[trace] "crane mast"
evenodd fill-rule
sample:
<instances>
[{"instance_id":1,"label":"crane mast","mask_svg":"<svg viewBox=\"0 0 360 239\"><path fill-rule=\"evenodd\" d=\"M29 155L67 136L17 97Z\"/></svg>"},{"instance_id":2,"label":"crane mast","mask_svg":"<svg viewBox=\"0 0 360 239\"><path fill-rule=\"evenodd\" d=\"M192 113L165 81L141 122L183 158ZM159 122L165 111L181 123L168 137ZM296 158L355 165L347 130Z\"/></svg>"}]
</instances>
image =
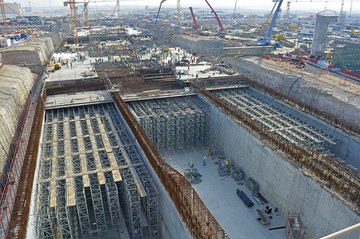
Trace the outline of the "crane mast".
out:
<instances>
[{"instance_id":1,"label":"crane mast","mask_svg":"<svg viewBox=\"0 0 360 239\"><path fill-rule=\"evenodd\" d=\"M78 42L77 22L77 17L76 4L77 2L74 0L63 1L65 8L68 4L70 8L71 27L71 34L74 38L74 43L77 44Z\"/></svg>"}]
</instances>

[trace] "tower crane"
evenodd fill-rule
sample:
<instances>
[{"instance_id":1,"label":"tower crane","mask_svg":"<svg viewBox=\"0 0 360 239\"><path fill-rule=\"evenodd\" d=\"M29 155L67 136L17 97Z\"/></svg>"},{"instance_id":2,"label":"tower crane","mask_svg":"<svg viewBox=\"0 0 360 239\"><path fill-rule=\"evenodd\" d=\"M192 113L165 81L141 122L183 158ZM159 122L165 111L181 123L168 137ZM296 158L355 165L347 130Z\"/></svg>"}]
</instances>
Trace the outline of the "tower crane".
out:
<instances>
[{"instance_id":1,"label":"tower crane","mask_svg":"<svg viewBox=\"0 0 360 239\"><path fill-rule=\"evenodd\" d=\"M298 2L322 2L326 3L333 2L341 2L341 6L340 15L343 14L343 10L344 2L350 2L350 16L352 11L353 2L360 2L359 0L288 0L287 3L287 11L286 13L287 21L289 20L288 18L290 14L290 7L291 3Z\"/></svg>"},{"instance_id":2,"label":"tower crane","mask_svg":"<svg viewBox=\"0 0 360 239\"><path fill-rule=\"evenodd\" d=\"M74 0L67 0L69 1L64 1L63 3L65 7L69 5L70 9L71 28L71 34L74 38L74 43L77 44L78 42L77 22L77 17L76 4L79 3Z\"/></svg>"},{"instance_id":3,"label":"tower crane","mask_svg":"<svg viewBox=\"0 0 360 239\"><path fill-rule=\"evenodd\" d=\"M116 5L112 15L114 18L115 14L116 12L119 19L120 15L120 0L116 0Z\"/></svg>"},{"instance_id":4,"label":"tower crane","mask_svg":"<svg viewBox=\"0 0 360 239\"><path fill-rule=\"evenodd\" d=\"M88 23L88 5L90 2L90 0L86 2L84 2L84 7L82 13L79 14L79 17L84 17L84 25L86 26L90 25Z\"/></svg>"},{"instance_id":5,"label":"tower crane","mask_svg":"<svg viewBox=\"0 0 360 239\"><path fill-rule=\"evenodd\" d=\"M193 8L191 7L189 7L192 17L193 21L193 27L195 31L198 31L199 28L197 22L195 14L194 15Z\"/></svg>"}]
</instances>

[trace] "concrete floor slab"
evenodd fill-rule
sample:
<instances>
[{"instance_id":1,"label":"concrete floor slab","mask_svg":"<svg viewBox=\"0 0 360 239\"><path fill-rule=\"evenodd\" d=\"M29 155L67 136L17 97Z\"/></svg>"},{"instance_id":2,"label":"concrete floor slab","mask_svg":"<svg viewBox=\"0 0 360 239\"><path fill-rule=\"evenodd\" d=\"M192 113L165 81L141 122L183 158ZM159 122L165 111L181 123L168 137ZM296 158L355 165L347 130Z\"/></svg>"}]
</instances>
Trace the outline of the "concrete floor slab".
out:
<instances>
[{"instance_id":1,"label":"concrete floor slab","mask_svg":"<svg viewBox=\"0 0 360 239\"><path fill-rule=\"evenodd\" d=\"M214 216L218 221L230 238L251 238L264 239L275 238L277 239L286 238L285 229L273 230L270 231L269 228L275 227L286 226L285 215L276 215L273 211L270 225L263 226L257 219L257 213L256 209L264 209L266 205L260 205L252 198L250 191L243 185L239 185L231 176L221 177L218 176L216 162L218 158L213 159L206 155L206 150L167 155L166 162L183 174L184 169L188 168L188 164L192 159L202 178L202 182L193 186ZM242 189L255 204L253 208L247 208L236 193L236 189ZM203 157L206 156L206 166L203 166Z\"/></svg>"},{"instance_id":2,"label":"concrete floor slab","mask_svg":"<svg viewBox=\"0 0 360 239\"><path fill-rule=\"evenodd\" d=\"M61 59L66 59L70 62L67 64L63 65L61 69L49 74L48 79L47 77L46 81L59 81L74 80L79 79L94 78L98 77L96 72L94 70L92 63L95 63L96 59L87 57L82 61L77 58L75 54L69 53L65 53L61 55L57 54L54 54L54 57L57 61L61 56ZM100 58L104 60L105 63L109 59L105 58Z\"/></svg>"}]
</instances>

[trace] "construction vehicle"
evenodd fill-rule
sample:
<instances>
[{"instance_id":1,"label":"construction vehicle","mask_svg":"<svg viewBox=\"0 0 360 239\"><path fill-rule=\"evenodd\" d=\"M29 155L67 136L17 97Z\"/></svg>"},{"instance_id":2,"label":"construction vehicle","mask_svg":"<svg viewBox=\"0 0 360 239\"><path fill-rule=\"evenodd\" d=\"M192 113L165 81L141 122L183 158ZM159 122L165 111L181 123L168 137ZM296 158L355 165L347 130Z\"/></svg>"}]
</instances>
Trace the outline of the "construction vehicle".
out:
<instances>
[{"instance_id":1,"label":"construction vehicle","mask_svg":"<svg viewBox=\"0 0 360 239\"><path fill-rule=\"evenodd\" d=\"M56 70L60 70L62 66L62 64L61 63L57 63L55 65L54 63L54 68L55 72Z\"/></svg>"},{"instance_id":2,"label":"construction vehicle","mask_svg":"<svg viewBox=\"0 0 360 239\"><path fill-rule=\"evenodd\" d=\"M55 72L55 68L53 63L49 62L47 67L47 71L48 73L51 72Z\"/></svg>"},{"instance_id":3,"label":"construction vehicle","mask_svg":"<svg viewBox=\"0 0 360 239\"><path fill-rule=\"evenodd\" d=\"M262 38L258 39L258 45L265 46L271 45L271 43L270 38L273 32L273 30L276 24L276 22L281 11L281 6L283 2L283 0L278 0L280 1L276 1L274 6L273 9L277 8L276 9L272 17L272 19L267 32L263 39ZM274 46L277 47L276 43Z\"/></svg>"},{"instance_id":4,"label":"construction vehicle","mask_svg":"<svg viewBox=\"0 0 360 239\"><path fill-rule=\"evenodd\" d=\"M276 35L274 40L280 44L284 46L290 47L294 47L295 45L296 44L292 42L287 40L284 35L285 34L280 33L282 34L278 34Z\"/></svg>"}]
</instances>

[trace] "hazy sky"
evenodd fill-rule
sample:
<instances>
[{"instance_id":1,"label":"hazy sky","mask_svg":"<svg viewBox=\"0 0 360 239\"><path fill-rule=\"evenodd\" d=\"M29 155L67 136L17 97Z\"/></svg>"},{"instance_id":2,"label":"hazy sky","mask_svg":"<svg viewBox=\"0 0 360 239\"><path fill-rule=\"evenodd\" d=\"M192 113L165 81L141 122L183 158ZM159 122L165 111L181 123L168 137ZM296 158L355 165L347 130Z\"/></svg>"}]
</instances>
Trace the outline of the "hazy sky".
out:
<instances>
[{"instance_id":1,"label":"hazy sky","mask_svg":"<svg viewBox=\"0 0 360 239\"><path fill-rule=\"evenodd\" d=\"M292 10L308 10L312 12L319 10L324 10L325 8L339 12L341 7L341 0L312 0L315 2L310 2L311 0L299 0L300 2L294 2L297 0L292 0L291 7ZM241 9L248 9L271 10L273 4L272 0L238 0L238 12L241 13ZM147 5L152 6L159 5L160 0L134 0L136 1L128 0L120 0L120 4L127 5L138 5L142 6ZM63 0L31 0L34 7L59 6L63 6ZM235 0L207 0L212 4L214 8L219 8L223 7L230 8L234 8ZM197 7L207 7L205 1L201 0L181 0L181 5L186 8L190 6ZM353 13L360 11L360 0L353 0ZM177 0L167 0L163 5L163 7L175 7ZM19 2L23 5L28 6L28 0L5 0L5 2ZM345 0L344 11L349 12L351 0ZM92 0L95 2L92 4L100 4L101 1L110 2L114 2L114 6L116 1L117 0ZM282 8L284 12L286 8L286 0L284 0ZM80 1L85 1L83 0L77 0Z\"/></svg>"}]
</instances>

